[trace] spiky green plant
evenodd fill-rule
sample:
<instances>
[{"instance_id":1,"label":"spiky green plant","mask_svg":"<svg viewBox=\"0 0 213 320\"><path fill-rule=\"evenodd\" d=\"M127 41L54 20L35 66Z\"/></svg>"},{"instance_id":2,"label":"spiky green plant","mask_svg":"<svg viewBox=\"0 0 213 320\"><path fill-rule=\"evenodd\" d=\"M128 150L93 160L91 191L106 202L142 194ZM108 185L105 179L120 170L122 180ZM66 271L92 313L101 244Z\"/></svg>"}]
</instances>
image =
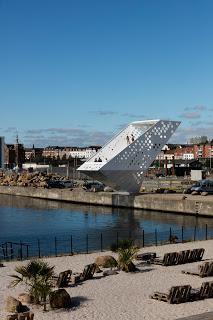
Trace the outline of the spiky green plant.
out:
<instances>
[{"instance_id":1,"label":"spiky green plant","mask_svg":"<svg viewBox=\"0 0 213 320\"><path fill-rule=\"evenodd\" d=\"M44 306L44 310L46 310L46 302L47 298L51 291L53 286L54 266L49 266L49 264L41 260L32 260L25 266L16 266L15 271L19 274L10 275L15 279L11 283L11 288L21 283L23 283L27 286L29 294L33 297L34 302L38 304L39 303L43 302Z\"/></svg>"},{"instance_id":2,"label":"spiky green plant","mask_svg":"<svg viewBox=\"0 0 213 320\"><path fill-rule=\"evenodd\" d=\"M138 248L134 246L130 246L127 248L118 248L118 264L121 269L126 272L134 271L135 269L135 265L133 264L133 260L138 251Z\"/></svg>"},{"instance_id":3,"label":"spiky green plant","mask_svg":"<svg viewBox=\"0 0 213 320\"><path fill-rule=\"evenodd\" d=\"M122 239L117 242L119 243L112 243L110 247L110 250L113 252L117 252L119 248L124 249L126 249L133 246L134 244L133 240L131 239Z\"/></svg>"}]
</instances>

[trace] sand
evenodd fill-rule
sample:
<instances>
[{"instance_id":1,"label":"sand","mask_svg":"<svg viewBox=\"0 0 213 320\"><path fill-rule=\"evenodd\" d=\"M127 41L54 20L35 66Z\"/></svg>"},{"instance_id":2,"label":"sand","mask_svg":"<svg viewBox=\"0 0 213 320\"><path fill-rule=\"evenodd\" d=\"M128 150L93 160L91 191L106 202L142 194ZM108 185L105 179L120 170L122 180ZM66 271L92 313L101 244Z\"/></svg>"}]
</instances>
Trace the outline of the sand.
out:
<instances>
[{"instance_id":1,"label":"sand","mask_svg":"<svg viewBox=\"0 0 213 320\"><path fill-rule=\"evenodd\" d=\"M209 277L204 279L196 276L182 274L180 270L197 267L200 262L167 267L155 265L140 267L140 272L134 273L127 273L120 271L119 274L105 277L98 273L95 278L84 282L74 287L65 288L72 298L73 306L69 311L61 309L56 311L51 310L47 312L43 312L42 307L31 305L30 307L35 315L35 320L60 320L75 319L81 320L86 319L109 320L162 320L170 320L198 314L206 312L213 311L213 299L208 299L201 301L192 302L176 305L171 305L167 303L154 300L149 297L154 291L166 292L171 286L189 284L194 288L199 288L204 280L212 281L213 277ZM6 262L4 267L0 269L0 320L6 319L7 312L3 309L5 305L4 301L8 294L18 298L18 294L25 291L25 287L19 286L12 288L8 288L11 278L9 275L14 273L14 267L18 265L26 264L26 261L22 262ZM58 273L67 269L72 269L73 272L81 272L86 264L92 263L97 255L112 254L111 252L104 253L82 254L71 256L44 259L51 265L55 265L55 271ZM209 240L182 244L176 244L145 248L140 250L140 252L157 252L161 257L164 253L169 252L202 247L205 248L204 259L213 259L213 240Z\"/></svg>"}]
</instances>

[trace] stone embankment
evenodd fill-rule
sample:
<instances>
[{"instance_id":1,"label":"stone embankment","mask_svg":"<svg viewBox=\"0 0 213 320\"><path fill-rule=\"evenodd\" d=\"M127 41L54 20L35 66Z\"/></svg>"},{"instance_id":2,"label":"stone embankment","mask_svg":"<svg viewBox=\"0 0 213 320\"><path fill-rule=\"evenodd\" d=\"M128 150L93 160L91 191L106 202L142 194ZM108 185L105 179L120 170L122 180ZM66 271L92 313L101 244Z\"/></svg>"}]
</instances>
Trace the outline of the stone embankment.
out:
<instances>
[{"instance_id":1,"label":"stone embankment","mask_svg":"<svg viewBox=\"0 0 213 320\"><path fill-rule=\"evenodd\" d=\"M206 216L213 217L213 196L209 196L205 197L197 195L196 196L179 194L155 194L151 193L135 195L131 195L119 192L90 192L86 191L81 188L74 188L73 190L67 189L48 189L37 187L2 186L0 186L0 194L5 194L36 198L69 202L76 203L81 203L95 205L141 209L152 210L164 212L173 212L183 214L201 215Z\"/></svg>"}]
</instances>

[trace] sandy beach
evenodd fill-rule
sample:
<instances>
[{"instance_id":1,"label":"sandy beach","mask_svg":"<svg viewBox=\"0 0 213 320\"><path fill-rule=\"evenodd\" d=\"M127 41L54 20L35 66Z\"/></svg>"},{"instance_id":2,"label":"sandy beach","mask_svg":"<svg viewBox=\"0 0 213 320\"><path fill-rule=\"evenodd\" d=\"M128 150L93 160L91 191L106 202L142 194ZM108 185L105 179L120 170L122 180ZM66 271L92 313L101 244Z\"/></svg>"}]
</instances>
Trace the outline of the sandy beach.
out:
<instances>
[{"instance_id":1,"label":"sandy beach","mask_svg":"<svg viewBox=\"0 0 213 320\"><path fill-rule=\"evenodd\" d=\"M74 319L124 320L130 319L139 320L167 320L176 319L206 312L213 311L213 299L208 299L201 301L192 302L176 305L171 305L167 303L154 300L149 297L154 291L167 292L171 286L189 284L194 288L200 287L203 281L212 281L213 277L203 278L196 276L182 274L181 270L198 266L202 262L166 267L154 265L139 266L140 272L132 273L126 273L121 271L116 275L104 277L100 274L95 274L94 279L86 281L76 286L71 286L66 289L72 299L73 306L69 311L61 309L56 311L51 310L44 313L41 306L30 305L30 309L35 313L35 320L62 320ZM18 286L14 288L7 288L12 278L8 275L14 274L14 267L18 265L26 264L26 261L22 262L4 262L5 267L0 268L0 320L6 319L7 313L4 308L4 300L9 295L16 297L26 289L22 286ZM98 255L110 254L116 256L110 252L105 253L81 254L73 256L69 256L45 259L51 265L55 265L55 271L58 273L67 269L72 269L73 272L81 272L86 264L92 263ZM140 252L155 252L160 256L167 252L204 247L205 251L203 259L213 259L213 240L209 240L182 244L176 244L145 248L140 250Z\"/></svg>"}]
</instances>

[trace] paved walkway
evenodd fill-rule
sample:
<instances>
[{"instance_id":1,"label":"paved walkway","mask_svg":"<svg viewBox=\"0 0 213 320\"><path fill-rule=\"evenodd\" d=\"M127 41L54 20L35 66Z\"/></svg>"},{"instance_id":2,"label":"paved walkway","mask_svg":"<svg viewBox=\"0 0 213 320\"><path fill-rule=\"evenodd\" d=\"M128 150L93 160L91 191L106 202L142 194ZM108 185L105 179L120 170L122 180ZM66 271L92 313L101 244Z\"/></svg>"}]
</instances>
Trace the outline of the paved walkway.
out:
<instances>
[{"instance_id":1,"label":"paved walkway","mask_svg":"<svg viewBox=\"0 0 213 320\"><path fill-rule=\"evenodd\" d=\"M209 313L204 313L200 314L187 317L179 319L177 320L213 320L213 312L207 312Z\"/></svg>"}]
</instances>

